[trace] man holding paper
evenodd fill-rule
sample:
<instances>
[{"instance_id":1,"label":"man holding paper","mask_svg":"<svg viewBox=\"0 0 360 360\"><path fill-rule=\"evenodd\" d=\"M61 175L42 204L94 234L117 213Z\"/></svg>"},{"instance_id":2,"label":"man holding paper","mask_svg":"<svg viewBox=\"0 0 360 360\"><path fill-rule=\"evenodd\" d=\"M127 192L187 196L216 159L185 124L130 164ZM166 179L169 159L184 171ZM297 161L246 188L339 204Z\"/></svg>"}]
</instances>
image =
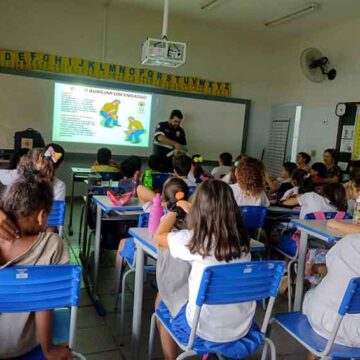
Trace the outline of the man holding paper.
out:
<instances>
[{"instance_id":1,"label":"man holding paper","mask_svg":"<svg viewBox=\"0 0 360 360\"><path fill-rule=\"evenodd\" d=\"M154 147L154 153L159 158L164 172L173 172L172 157L175 151L185 151L187 143L186 138L185 132L181 126L180 127L183 117L183 115L180 110L173 110L168 121L158 123L155 131L153 143Z\"/></svg>"}]
</instances>

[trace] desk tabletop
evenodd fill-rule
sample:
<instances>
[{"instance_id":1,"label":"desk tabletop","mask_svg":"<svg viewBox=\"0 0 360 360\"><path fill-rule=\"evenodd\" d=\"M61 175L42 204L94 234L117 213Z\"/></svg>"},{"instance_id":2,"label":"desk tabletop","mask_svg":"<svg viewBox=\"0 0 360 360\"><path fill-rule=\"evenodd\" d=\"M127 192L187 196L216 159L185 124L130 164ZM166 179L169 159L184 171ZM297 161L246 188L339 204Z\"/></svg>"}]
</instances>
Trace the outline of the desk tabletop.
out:
<instances>
[{"instance_id":1,"label":"desk tabletop","mask_svg":"<svg viewBox=\"0 0 360 360\"><path fill-rule=\"evenodd\" d=\"M84 182L90 189L108 188L115 188L113 189L123 188L123 186L119 186L119 182L117 181L101 181L101 185L93 185L89 184L88 179L85 179Z\"/></svg>"},{"instance_id":2,"label":"desk tabletop","mask_svg":"<svg viewBox=\"0 0 360 360\"><path fill-rule=\"evenodd\" d=\"M346 233L333 229L327 226L327 221L321 220L306 220L294 219L290 222L295 225L299 230L303 230L315 237L328 242L331 243L340 239L346 235ZM347 222L351 222L351 220L344 220Z\"/></svg>"},{"instance_id":3,"label":"desk tabletop","mask_svg":"<svg viewBox=\"0 0 360 360\"><path fill-rule=\"evenodd\" d=\"M146 228L130 228L129 230L129 234L131 235L137 240L141 243L146 252L150 252L154 255L158 254L157 253L157 245L154 239L153 240L153 235L149 234L148 229Z\"/></svg>"},{"instance_id":4,"label":"desk tabletop","mask_svg":"<svg viewBox=\"0 0 360 360\"><path fill-rule=\"evenodd\" d=\"M87 174L91 173L91 168L87 168L75 167L71 167L71 171L74 173L80 173Z\"/></svg>"},{"instance_id":5,"label":"desk tabletop","mask_svg":"<svg viewBox=\"0 0 360 360\"><path fill-rule=\"evenodd\" d=\"M108 213L112 211L118 211L116 212L127 211L141 211L142 207L140 203L138 198L132 197L125 205L121 206L117 206L113 204L109 198L105 195L96 195L94 196L93 196L92 200L102 208L102 210Z\"/></svg>"},{"instance_id":6,"label":"desk tabletop","mask_svg":"<svg viewBox=\"0 0 360 360\"><path fill-rule=\"evenodd\" d=\"M298 208L292 208L279 206L271 205L270 207L269 205L268 211L269 213L278 214L287 214L296 215L300 214L300 209Z\"/></svg>"}]
</instances>

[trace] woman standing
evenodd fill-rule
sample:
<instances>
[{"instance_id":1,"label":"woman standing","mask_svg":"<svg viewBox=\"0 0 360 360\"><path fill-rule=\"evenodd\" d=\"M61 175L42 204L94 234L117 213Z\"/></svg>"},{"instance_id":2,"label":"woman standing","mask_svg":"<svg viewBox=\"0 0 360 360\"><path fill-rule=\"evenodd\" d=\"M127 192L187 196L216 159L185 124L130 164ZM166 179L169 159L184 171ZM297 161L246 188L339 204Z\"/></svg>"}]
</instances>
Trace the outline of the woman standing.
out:
<instances>
[{"instance_id":1,"label":"woman standing","mask_svg":"<svg viewBox=\"0 0 360 360\"><path fill-rule=\"evenodd\" d=\"M335 183L340 181L341 169L337 164L337 160L336 159L337 155L337 151L334 149L326 149L323 154L323 157L324 163L327 169L326 177L323 181L323 182L330 183Z\"/></svg>"}]
</instances>

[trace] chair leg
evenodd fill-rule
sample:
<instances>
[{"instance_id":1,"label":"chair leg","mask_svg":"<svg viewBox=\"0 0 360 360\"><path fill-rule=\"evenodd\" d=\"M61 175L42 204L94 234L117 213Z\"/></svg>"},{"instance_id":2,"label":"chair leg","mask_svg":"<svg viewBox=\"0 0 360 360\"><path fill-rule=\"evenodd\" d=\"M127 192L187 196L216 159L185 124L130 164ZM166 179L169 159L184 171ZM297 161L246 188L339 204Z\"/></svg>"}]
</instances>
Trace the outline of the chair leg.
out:
<instances>
[{"instance_id":1,"label":"chair leg","mask_svg":"<svg viewBox=\"0 0 360 360\"><path fill-rule=\"evenodd\" d=\"M155 333L156 315L154 312L151 318L150 331L149 337L148 354L148 360L152 360L151 359L153 351L153 346Z\"/></svg>"},{"instance_id":2,"label":"chair leg","mask_svg":"<svg viewBox=\"0 0 360 360\"><path fill-rule=\"evenodd\" d=\"M120 289L121 278L122 272L122 268L123 266L122 261L122 257L119 255L117 256L121 258L119 260L118 258L119 265L117 269L116 276L115 293L115 298L114 309L116 309L117 308L118 300Z\"/></svg>"},{"instance_id":3,"label":"chair leg","mask_svg":"<svg viewBox=\"0 0 360 360\"><path fill-rule=\"evenodd\" d=\"M298 261L295 259L290 260L287 267L288 285L288 311L291 312L292 310L292 280L291 282L292 276L291 278L292 272L292 266Z\"/></svg>"},{"instance_id":4,"label":"chair leg","mask_svg":"<svg viewBox=\"0 0 360 360\"><path fill-rule=\"evenodd\" d=\"M276 360L276 351L274 343L269 338L265 338L264 341L264 345L262 354L261 359L262 360L266 360L267 356L267 352L269 347L270 347L270 350L271 360Z\"/></svg>"},{"instance_id":5,"label":"chair leg","mask_svg":"<svg viewBox=\"0 0 360 360\"><path fill-rule=\"evenodd\" d=\"M266 360L267 354L267 350L269 346L270 350L271 360L276 360L276 351L275 346L271 339L267 338L264 339L264 345L261 360Z\"/></svg>"},{"instance_id":6,"label":"chair leg","mask_svg":"<svg viewBox=\"0 0 360 360\"><path fill-rule=\"evenodd\" d=\"M127 278L130 274L135 272L135 270L134 269L130 269L124 274L122 282L121 305L121 309L120 328L121 334L125 333L124 332L124 325L125 319L124 321L125 313L125 300L126 282Z\"/></svg>"},{"instance_id":7,"label":"chair leg","mask_svg":"<svg viewBox=\"0 0 360 360\"><path fill-rule=\"evenodd\" d=\"M85 205L83 205L81 211L80 219L79 232L79 236L78 241L79 249L81 249L82 230L83 224L83 220L85 208Z\"/></svg>"}]
</instances>

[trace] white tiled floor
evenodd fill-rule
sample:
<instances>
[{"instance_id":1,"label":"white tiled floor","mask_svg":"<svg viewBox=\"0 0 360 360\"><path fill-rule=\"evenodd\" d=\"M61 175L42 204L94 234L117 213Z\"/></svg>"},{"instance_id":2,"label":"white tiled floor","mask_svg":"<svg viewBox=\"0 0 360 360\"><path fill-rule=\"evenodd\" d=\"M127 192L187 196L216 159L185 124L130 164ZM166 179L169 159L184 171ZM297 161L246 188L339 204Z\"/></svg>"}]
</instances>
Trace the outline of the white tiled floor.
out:
<instances>
[{"instance_id":1,"label":"white tiled floor","mask_svg":"<svg viewBox=\"0 0 360 360\"><path fill-rule=\"evenodd\" d=\"M81 303L78 314L77 349L75 349L85 355L88 360L132 360L129 351L131 340L132 302L132 281L130 281L129 289L126 298L125 329L124 334L120 334L120 318L119 309L114 310L114 297L113 293L115 269L113 265L115 254L109 251L104 251L102 255L102 261L99 276L99 292L101 300L106 310L105 318L98 316L85 289L81 289ZM279 360L305 360L307 356L305 349L275 325L271 336L275 343ZM153 309L156 292L150 283L144 286L143 318L142 327L141 360L146 359L147 346L150 323L150 317ZM65 231L65 236L68 240L71 247L71 257L73 262L79 262L77 255L78 253L78 222L80 209L79 202L76 202L73 223L75 227L75 234L70 238ZM286 311L286 297L279 298L275 307L275 312ZM154 359L162 359L159 342L157 338L154 353ZM263 310L259 309L257 315L257 319L262 319ZM260 354L254 354L251 359L260 359Z\"/></svg>"}]
</instances>

